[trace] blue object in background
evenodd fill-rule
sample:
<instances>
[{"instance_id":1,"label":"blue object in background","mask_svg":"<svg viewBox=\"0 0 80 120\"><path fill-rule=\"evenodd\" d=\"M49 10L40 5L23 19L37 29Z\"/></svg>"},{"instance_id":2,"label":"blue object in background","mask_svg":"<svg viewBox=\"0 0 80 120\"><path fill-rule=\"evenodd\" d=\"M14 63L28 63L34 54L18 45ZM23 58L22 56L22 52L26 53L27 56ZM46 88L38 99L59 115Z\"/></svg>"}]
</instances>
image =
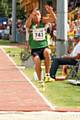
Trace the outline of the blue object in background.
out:
<instances>
[{"instance_id":1,"label":"blue object in background","mask_svg":"<svg viewBox=\"0 0 80 120\"><path fill-rule=\"evenodd\" d=\"M0 24L7 24L8 20L6 17L0 17Z\"/></svg>"}]
</instances>

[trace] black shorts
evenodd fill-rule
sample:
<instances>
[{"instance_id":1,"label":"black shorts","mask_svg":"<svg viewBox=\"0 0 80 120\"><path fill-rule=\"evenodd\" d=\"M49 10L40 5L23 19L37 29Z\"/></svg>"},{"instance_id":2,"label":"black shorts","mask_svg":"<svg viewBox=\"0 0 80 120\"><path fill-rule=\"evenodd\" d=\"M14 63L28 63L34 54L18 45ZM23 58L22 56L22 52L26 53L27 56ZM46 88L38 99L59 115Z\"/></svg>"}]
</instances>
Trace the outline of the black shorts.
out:
<instances>
[{"instance_id":1,"label":"black shorts","mask_svg":"<svg viewBox=\"0 0 80 120\"><path fill-rule=\"evenodd\" d=\"M33 49L31 50L31 54L33 57L38 56L39 56L40 60L43 60L44 58L44 54L43 53L45 48L49 48L47 47L43 48Z\"/></svg>"}]
</instances>

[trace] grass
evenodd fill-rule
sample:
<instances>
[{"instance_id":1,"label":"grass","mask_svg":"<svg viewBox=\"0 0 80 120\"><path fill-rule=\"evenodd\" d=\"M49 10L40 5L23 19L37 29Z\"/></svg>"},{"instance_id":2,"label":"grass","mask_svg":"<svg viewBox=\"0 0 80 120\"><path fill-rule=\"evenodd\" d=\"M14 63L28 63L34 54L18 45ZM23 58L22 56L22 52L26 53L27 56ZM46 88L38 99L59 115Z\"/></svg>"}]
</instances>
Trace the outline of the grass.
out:
<instances>
[{"instance_id":1,"label":"grass","mask_svg":"<svg viewBox=\"0 0 80 120\"><path fill-rule=\"evenodd\" d=\"M11 40L4 40L0 39L0 45L15 45L17 43L14 42L9 41Z\"/></svg>"},{"instance_id":2,"label":"grass","mask_svg":"<svg viewBox=\"0 0 80 120\"><path fill-rule=\"evenodd\" d=\"M24 70L25 73L32 81L39 89L43 94L53 105L55 104L57 106L64 107L68 108L66 107L71 108L80 108L80 86L74 86L70 84L65 80L66 81L59 81L48 83L45 84L45 91L42 91L42 90L37 81L34 80L33 77L34 68L30 68L30 72L27 68ZM32 73L32 77L31 75Z\"/></svg>"},{"instance_id":3,"label":"grass","mask_svg":"<svg viewBox=\"0 0 80 120\"><path fill-rule=\"evenodd\" d=\"M21 59L20 58L20 54L22 49L18 48L7 48L5 49L7 53L8 55L9 53L9 56L13 58L13 59L17 65L21 65L22 63Z\"/></svg>"},{"instance_id":4,"label":"grass","mask_svg":"<svg viewBox=\"0 0 80 120\"><path fill-rule=\"evenodd\" d=\"M0 45L9 45L10 43L10 41L8 40L4 40L0 39Z\"/></svg>"},{"instance_id":5,"label":"grass","mask_svg":"<svg viewBox=\"0 0 80 120\"><path fill-rule=\"evenodd\" d=\"M55 104L57 106L68 108L80 108L80 86L74 86L70 84L65 80L66 81L58 81L50 83L46 83L45 86L45 91L43 91L41 87L38 83L38 82L34 80L33 75L34 71L34 67L30 68L25 68L23 71L31 80L38 88L42 93L53 105ZM5 49L8 54L13 58L17 65L21 65L22 63L20 59L20 55L21 49L19 48L7 48Z\"/></svg>"}]
</instances>

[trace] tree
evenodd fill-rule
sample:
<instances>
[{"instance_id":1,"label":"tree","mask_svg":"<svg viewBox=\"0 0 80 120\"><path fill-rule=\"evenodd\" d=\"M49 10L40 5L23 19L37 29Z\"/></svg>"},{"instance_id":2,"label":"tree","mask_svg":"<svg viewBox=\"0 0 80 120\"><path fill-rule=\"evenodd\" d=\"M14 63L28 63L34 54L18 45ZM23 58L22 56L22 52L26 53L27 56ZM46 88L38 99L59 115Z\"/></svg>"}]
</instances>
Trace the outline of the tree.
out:
<instances>
[{"instance_id":1,"label":"tree","mask_svg":"<svg viewBox=\"0 0 80 120\"><path fill-rule=\"evenodd\" d=\"M11 15L12 15L12 0L0 0L0 16L3 17L3 16L8 17ZM17 13L16 11L17 15L17 18L19 18L23 19L25 17L24 14L25 16L24 9L23 11L20 7L20 0L16 0L16 5L17 9L16 7Z\"/></svg>"}]
</instances>

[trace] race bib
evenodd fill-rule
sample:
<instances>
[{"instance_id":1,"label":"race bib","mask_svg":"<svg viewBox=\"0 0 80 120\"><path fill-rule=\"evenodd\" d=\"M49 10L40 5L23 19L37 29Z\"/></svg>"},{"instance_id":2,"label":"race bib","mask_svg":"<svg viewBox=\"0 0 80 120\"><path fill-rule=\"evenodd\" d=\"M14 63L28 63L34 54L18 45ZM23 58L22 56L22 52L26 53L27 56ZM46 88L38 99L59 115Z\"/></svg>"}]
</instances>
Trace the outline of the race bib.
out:
<instances>
[{"instance_id":1,"label":"race bib","mask_svg":"<svg viewBox=\"0 0 80 120\"><path fill-rule=\"evenodd\" d=\"M38 29L33 29L33 39L37 41L40 41L45 40L45 35L46 31L45 28L36 28Z\"/></svg>"}]
</instances>

